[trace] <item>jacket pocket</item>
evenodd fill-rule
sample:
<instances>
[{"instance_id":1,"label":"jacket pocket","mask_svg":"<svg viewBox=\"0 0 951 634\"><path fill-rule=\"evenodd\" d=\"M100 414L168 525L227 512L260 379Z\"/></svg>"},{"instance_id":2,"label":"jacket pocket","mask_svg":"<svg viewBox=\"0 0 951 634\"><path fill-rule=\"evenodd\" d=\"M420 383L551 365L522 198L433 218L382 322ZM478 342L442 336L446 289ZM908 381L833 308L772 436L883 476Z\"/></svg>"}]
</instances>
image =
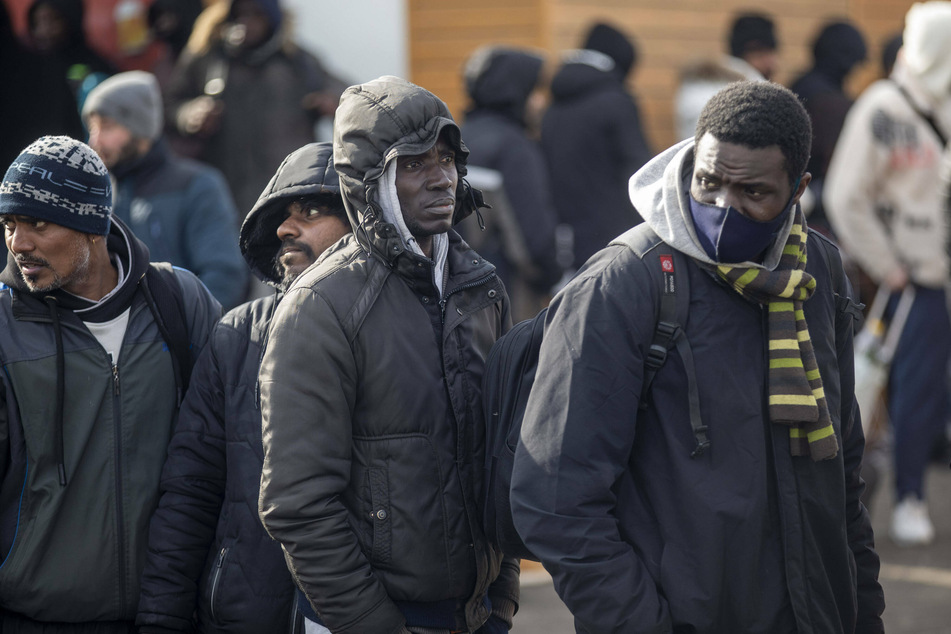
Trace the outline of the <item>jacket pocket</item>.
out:
<instances>
[{"instance_id":1,"label":"jacket pocket","mask_svg":"<svg viewBox=\"0 0 951 634\"><path fill-rule=\"evenodd\" d=\"M220 549L216 558L214 567L210 576L209 601L209 610L212 622L218 622L222 615L220 606L221 590L226 562L231 547L225 546Z\"/></svg>"},{"instance_id":2,"label":"jacket pocket","mask_svg":"<svg viewBox=\"0 0 951 634\"><path fill-rule=\"evenodd\" d=\"M374 561L380 563L385 563L390 561L392 557L392 528L389 493L388 476L386 469L377 467L368 469L368 476L371 502L370 519L372 526L372 545L371 556Z\"/></svg>"}]
</instances>

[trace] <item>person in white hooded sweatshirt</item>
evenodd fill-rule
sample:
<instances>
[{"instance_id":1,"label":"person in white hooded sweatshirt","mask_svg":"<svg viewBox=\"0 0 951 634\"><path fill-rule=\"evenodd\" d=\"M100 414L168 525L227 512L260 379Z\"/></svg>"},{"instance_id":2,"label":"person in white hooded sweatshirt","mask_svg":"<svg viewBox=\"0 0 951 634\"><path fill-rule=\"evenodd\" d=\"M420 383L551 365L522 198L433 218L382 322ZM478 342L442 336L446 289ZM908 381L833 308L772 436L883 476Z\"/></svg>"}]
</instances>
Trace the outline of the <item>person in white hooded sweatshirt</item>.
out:
<instances>
[{"instance_id":1,"label":"person in white hooded sweatshirt","mask_svg":"<svg viewBox=\"0 0 951 634\"><path fill-rule=\"evenodd\" d=\"M930 544L935 534L924 500L924 475L931 451L951 414L947 385L947 370L951 354L951 329L945 288L951 278L947 249L948 233L944 189L941 183L941 160L951 126L951 1L917 3L907 12L902 49L890 77L873 83L858 99L847 118L829 166L823 198L827 214L843 247L871 278L893 292L893 303L906 288L914 290L914 299L890 369L888 408L894 431L895 506L890 526L890 537L900 545Z\"/></svg>"}]
</instances>

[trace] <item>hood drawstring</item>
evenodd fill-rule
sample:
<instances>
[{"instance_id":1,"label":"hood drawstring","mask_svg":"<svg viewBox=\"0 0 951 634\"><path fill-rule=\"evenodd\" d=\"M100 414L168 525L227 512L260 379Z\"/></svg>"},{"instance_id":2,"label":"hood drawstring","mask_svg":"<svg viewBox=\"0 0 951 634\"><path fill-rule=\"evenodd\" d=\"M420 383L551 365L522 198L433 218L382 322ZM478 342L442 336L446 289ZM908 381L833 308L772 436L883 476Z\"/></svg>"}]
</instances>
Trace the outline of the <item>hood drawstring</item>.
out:
<instances>
[{"instance_id":1,"label":"hood drawstring","mask_svg":"<svg viewBox=\"0 0 951 634\"><path fill-rule=\"evenodd\" d=\"M492 207L483 201L485 200L476 200L475 190L464 177L462 182L466 192L466 195L475 212L480 230L484 232L486 228L484 219L480 209L483 207L490 209Z\"/></svg>"},{"instance_id":2,"label":"hood drawstring","mask_svg":"<svg viewBox=\"0 0 951 634\"><path fill-rule=\"evenodd\" d=\"M44 299L49 308L55 335L56 347L56 399L54 425L54 433L55 451L60 484L65 487L67 483L65 464L64 437L65 365L65 356L61 326L57 309L57 301L55 297L48 295Z\"/></svg>"}]
</instances>

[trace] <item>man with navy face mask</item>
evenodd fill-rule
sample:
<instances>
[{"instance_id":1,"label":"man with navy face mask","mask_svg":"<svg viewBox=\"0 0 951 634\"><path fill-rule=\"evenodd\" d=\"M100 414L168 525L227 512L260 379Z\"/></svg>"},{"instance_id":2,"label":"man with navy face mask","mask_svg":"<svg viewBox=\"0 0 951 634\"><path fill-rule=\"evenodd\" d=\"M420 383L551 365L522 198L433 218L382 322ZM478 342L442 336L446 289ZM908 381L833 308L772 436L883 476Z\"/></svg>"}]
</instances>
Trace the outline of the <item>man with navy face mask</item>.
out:
<instances>
[{"instance_id":1,"label":"man with navy face mask","mask_svg":"<svg viewBox=\"0 0 951 634\"><path fill-rule=\"evenodd\" d=\"M550 305L536 376L526 410L512 478L511 501L515 525L526 544L552 574L559 595L574 614L577 631L587 633L720 632L882 632L883 598L869 517L859 498L865 486L859 476L864 440L853 393L852 330L856 310L836 246L808 229L798 202L809 181L810 119L793 93L769 82L737 82L721 90L704 108L694 138L662 152L630 179L630 198L645 220L590 259ZM679 337L644 392L647 359L654 356L657 321L672 294L678 304Z\"/></svg>"}]
</instances>

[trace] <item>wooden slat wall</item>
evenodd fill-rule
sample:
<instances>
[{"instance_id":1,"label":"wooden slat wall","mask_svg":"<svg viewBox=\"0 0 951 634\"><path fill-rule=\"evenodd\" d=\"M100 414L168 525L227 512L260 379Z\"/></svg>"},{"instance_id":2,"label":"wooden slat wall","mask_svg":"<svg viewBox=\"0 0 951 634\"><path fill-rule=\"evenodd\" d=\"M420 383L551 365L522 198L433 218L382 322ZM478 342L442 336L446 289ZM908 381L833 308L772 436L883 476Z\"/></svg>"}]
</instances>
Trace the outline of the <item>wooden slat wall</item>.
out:
<instances>
[{"instance_id":1,"label":"wooden slat wall","mask_svg":"<svg viewBox=\"0 0 951 634\"><path fill-rule=\"evenodd\" d=\"M409 0L410 80L438 94L447 104L456 119L461 120L468 104L462 81L462 69L470 54L481 46L492 43L547 50L544 17L546 0L477 0L466 3L450 3L443 0Z\"/></svg>"},{"instance_id":2,"label":"wooden slat wall","mask_svg":"<svg viewBox=\"0 0 951 634\"><path fill-rule=\"evenodd\" d=\"M462 117L466 103L460 75L463 63L471 52L483 44L500 43L543 48L554 68L561 50L576 48L592 22L604 19L632 35L639 49L639 64L630 84L640 100L646 132L656 151L673 144L673 100L680 68L693 59L721 54L725 49L726 33L735 13L760 4L744 0L570 0L476 0L468 5L434 0L409 0L410 50L411 79L436 93L448 103L457 119ZM886 37L902 29L904 15L913 2L909 0L773 0L765 10L775 18L781 49L781 67L776 80L787 85L811 64L811 44L815 34L826 21L846 16L856 23L866 36L870 50L870 62L850 80L849 89L856 93L878 76L881 44Z\"/></svg>"}]
</instances>

